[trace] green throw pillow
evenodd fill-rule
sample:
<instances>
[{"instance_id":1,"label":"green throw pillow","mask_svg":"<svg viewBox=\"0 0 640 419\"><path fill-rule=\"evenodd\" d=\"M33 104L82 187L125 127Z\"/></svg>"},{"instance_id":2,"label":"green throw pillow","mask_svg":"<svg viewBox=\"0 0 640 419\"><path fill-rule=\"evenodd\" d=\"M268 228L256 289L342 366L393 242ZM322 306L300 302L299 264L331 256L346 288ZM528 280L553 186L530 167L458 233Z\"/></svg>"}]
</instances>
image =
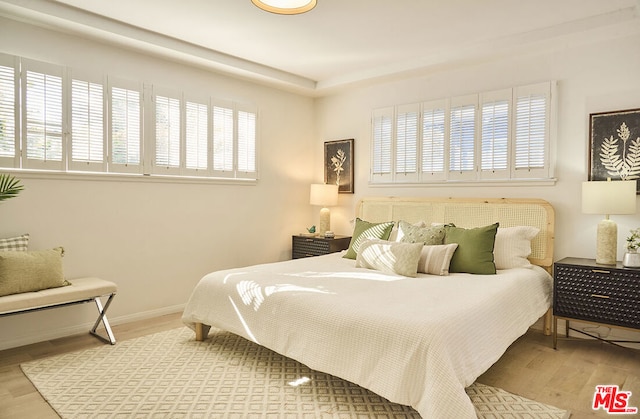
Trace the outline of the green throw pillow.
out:
<instances>
[{"instance_id":1,"label":"green throw pillow","mask_svg":"<svg viewBox=\"0 0 640 419\"><path fill-rule=\"evenodd\" d=\"M50 250L34 251L0 251L0 296L35 291L62 286L70 284L64 278L63 273L62 262L63 248L59 247Z\"/></svg>"},{"instance_id":2,"label":"green throw pillow","mask_svg":"<svg viewBox=\"0 0 640 419\"><path fill-rule=\"evenodd\" d=\"M343 257L350 259L356 259L361 242L367 239L378 239L387 240L395 223L394 222L372 223L356 218L356 222L348 250Z\"/></svg>"},{"instance_id":3,"label":"green throw pillow","mask_svg":"<svg viewBox=\"0 0 640 419\"><path fill-rule=\"evenodd\" d=\"M405 243L374 239L368 239L362 242L356 258L356 267L362 267L376 270L391 274L395 274L410 277L417 277L418 265L421 255L421 251L424 246L422 243Z\"/></svg>"},{"instance_id":4,"label":"green throw pillow","mask_svg":"<svg viewBox=\"0 0 640 419\"><path fill-rule=\"evenodd\" d=\"M495 242L495 238L499 223L486 226L469 229L460 228L450 225L445 226L445 244L457 243L458 247L453 255L450 263L449 272L480 274L495 274L496 270L493 253Z\"/></svg>"},{"instance_id":5,"label":"green throw pillow","mask_svg":"<svg viewBox=\"0 0 640 419\"><path fill-rule=\"evenodd\" d=\"M428 227L420 227L401 220L398 224L401 235L400 242L417 243L422 243L425 245L439 245L443 244L445 233L445 225L440 225Z\"/></svg>"}]
</instances>

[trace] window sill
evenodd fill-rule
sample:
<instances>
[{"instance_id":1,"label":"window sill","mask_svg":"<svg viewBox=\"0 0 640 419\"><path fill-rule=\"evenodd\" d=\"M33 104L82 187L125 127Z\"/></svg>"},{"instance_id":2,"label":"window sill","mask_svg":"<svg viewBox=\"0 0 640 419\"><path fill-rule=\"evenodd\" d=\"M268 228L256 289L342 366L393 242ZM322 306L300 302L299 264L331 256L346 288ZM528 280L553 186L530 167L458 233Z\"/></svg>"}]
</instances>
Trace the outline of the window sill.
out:
<instances>
[{"instance_id":1,"label":"window sill","mask_svg":"<svg viewBox=\"0 0 640 419\"><path fill-rule=\"evenodd\" d=\"M187 176L150 175L118 173L68 172L64 172L40 170L31 170L4 168L0 168L0 172L5 173L10 173L21 179L74 180L95 181L130 182L174 183L193 184L218 184L227 185L250 186L257 185L258 179L224 178Z\"/></svg>"},{"instance_id":2,"label":"window sill","mask_svg":"<svg viewBox=\"0 0 640 419\"><path fill-rule=\"evenodd\" d=\"M554 186L557 181L557 178L550 178L548 179L525 179L503 180L484 180L480 181L460 180L446 180L435 182L413 182L409 183L393 182L369 182L369 187L379 187L383 188L394 187L452 187L467 187L471 186L492 187L510 187L533 186Z\"/></svg>"}]
</instances>

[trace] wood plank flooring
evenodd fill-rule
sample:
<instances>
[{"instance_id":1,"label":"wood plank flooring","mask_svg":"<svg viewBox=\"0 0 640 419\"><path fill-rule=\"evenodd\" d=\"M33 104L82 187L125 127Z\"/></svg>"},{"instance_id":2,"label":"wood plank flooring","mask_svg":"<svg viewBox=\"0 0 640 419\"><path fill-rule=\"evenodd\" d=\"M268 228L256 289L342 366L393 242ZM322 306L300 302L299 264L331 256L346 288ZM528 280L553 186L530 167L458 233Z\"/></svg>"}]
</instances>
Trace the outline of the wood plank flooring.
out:
<instances>
[{"instance_id":1,"label":"wood plank flooring","mask_svg":"<svg viewBox=\"0 0 640 419\"><path fill-rule=\"evenodd\" d=\"M575 340L558 340L558 350L553 350L551 337L545 336L539 331L531 330L510 347L501 359L479 378L479 382L497 387L522 396L570 410L574 419L605 417L611 417L602 410L595 412L590 408L596 385L617 384L621 389L632 392L630 406L640 407L640 350L619 348L599 341ZM101 341L88 334L48 341L0 352L0 419L40 419L59 418L55 412L40 395L20 369L20 363L68 352L104 345ZM148 320L113 326L116 338L120 341L182 326L180 312Z\"/></svg>"}]
</instances>

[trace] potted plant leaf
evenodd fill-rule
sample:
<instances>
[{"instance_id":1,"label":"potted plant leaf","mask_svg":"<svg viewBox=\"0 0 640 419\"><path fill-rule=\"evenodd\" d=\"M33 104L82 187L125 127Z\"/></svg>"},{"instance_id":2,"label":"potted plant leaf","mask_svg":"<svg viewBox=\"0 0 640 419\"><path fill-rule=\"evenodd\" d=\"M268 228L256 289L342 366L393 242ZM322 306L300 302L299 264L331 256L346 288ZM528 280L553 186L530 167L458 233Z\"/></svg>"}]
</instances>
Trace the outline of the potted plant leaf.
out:
<instances>
[{"instance_id":1,"label":"potted plant leaf","mask_svg":"<svg viewBox=\"0 0 640 419\"><path fill-rule=\"evenodd\" d=\"M19 179L16 178L12 175L5 173L0 173L0 201L3 201L12 198L16 197L19 193L24 188Z\"/></svg>"}]
</instances>

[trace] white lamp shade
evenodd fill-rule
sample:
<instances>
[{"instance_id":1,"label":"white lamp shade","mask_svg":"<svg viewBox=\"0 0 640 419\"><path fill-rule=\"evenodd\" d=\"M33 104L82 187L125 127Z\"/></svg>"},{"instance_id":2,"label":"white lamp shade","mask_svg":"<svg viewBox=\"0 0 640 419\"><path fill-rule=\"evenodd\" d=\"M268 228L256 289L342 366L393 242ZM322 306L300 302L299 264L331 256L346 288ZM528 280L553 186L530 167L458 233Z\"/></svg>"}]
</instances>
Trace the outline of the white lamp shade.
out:
<instances>
[{"instance_id":1,"label":"white lamp shade","mask_svg":"<svg viewBox=\"0 0 640 419\"><path fill-rule=\"evenodd\" d=\"M338 201L338 185L320 184L312 184L310 191L310 204L324 207L333 206L337 205Z\"/></svg>"},{"instance_id":2,"label":"white lamp shade","mask_svg":"<svg viewBox=\"0 0 640 419\"><path fill-rule=\"evenodd\" d=\"M630 181L591 181L582 183L582 212L586 214L600 214L604 215L619 214L634 214L636 211L636 180Z\"/></svg>"}]
</instances>

